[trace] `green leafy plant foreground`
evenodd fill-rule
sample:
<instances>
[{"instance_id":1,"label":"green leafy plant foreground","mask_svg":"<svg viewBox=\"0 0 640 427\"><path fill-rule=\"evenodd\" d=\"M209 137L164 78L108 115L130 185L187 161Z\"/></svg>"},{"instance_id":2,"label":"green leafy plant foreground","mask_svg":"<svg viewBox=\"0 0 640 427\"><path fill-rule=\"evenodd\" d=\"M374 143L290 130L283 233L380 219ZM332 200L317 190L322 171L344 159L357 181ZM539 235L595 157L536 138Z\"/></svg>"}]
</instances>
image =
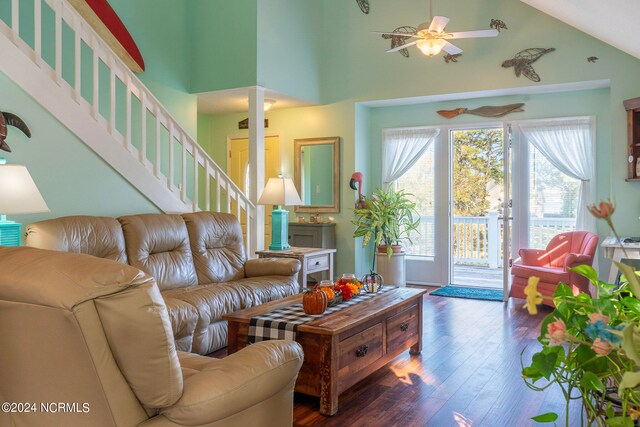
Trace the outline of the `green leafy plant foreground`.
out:
<instances>
[{"instance_id":1,"label":"green leafy plant foreground","mask_svg":"<svg viewBox=\"0 0 640 427\"><path fill-rule=\"evenodd\" d=\"M528 387L537 391L543 391L557 383L566 399L565 425L578 425L578 420L569 421L569 404L571 400L581 400L584 411L580 425L617 426L633 426L640 415L640 305L640 283L632 267L617 263L624 276L624 283L618 287L598 280L596 271L590 266L578 266L572 270L588 278L597 289L596 298L582 292L575 297L570 287L560 282L553 296L556 309L543 320L539 340L543 348L533 355L529 366L523 366L522 375ZM538 422L555 422L554 413L547 413L531 418Z\"/></svg>"}]
</instances>

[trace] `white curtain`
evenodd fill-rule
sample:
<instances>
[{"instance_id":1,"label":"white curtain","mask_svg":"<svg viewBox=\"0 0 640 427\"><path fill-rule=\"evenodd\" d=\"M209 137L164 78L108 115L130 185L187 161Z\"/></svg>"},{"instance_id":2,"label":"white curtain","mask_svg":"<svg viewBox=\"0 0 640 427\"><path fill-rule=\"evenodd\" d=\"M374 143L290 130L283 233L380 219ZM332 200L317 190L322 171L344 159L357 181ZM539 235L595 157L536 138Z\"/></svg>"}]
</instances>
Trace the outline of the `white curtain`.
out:
<instances>
[{"instance_id":1,"label":"white curtain","mask_svg":"<svg viewBox=\"0 0 640 427\"><path fill-rule=\"evenodd\" d=\"M593 151L594 143L593 127L591 118L578 118L574 119L527 122L518 124L527 141L534 145L543 156L554 166L564 174L581 181L577 210L576 229L595 232L595 221L592 215L588 212L587 205L595 202L594 163Z\"/></svg>"},{"instance_id":2,"label":"white curtain","mask_svg":"<svg viewBox=\"0 0 640 427\"><path fill-rule=\"evenodd\" d=\"M382 154L382 182L384 188L407 172L421 156L440 133L439 128L409 128L405 129L383 129Z\"/></svg>"}]
</instances>

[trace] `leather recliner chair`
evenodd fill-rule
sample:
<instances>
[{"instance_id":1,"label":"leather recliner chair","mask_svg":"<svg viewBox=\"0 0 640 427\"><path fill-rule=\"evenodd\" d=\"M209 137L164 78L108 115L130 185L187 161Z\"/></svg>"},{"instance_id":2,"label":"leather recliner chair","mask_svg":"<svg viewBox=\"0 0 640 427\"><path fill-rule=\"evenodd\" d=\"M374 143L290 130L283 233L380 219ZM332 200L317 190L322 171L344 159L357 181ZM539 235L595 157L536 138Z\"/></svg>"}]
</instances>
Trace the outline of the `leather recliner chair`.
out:
<instances>
[{"instance_id":1,"label":"leather recliner chair","mask_svg":"<svg viewBox=\"0 0 640 427\"><path fill-rule=\"evenodd\" d=\"M292 424L293 388L303 357L301 347L292 341L270 341L258 343L220 360L176 350L167 309L153 278L131 266L91 256L21 247L0 249L0 402L35 403L35 412L0 412L0 426L146 426L283 426Z\"/></svg>"}]
</instances>

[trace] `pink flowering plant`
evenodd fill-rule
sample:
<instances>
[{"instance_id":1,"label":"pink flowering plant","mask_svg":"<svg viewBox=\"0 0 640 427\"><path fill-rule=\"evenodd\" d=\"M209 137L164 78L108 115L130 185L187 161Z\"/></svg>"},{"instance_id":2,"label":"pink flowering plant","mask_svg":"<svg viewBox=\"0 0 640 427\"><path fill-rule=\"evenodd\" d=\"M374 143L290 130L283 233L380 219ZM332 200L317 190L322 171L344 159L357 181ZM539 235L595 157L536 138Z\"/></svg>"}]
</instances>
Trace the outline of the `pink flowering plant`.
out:
<instances>
[{"instance_id":1,"label":"pink flowering plant","mask_svg":"<svg viewBox=\"0 0 640 427\"><path fill-rule=\"evenodd\" d=\"M587 277L596 289L595 298L583 292L574 296L571 287L560 282L552 298L556 309L545 317L541 325L541 334L538 340L542 345L542 349L533 355L529 366L523 366L522 375L528 387L537 391L543 391L556 384L561 389L566 401L564 425L633 426L640 416L640 282L633 268L624 264L616 263L623 274L621 284L616 286L599 280L597 273L592 267L584 265L573 268L575 272ZM533 314L536 305L541 303L544 298L537 290L537 278L532 278L525 292L527 296L526 308ZM583 408L581 421L569 420L569 403L573 400L581 400ZM559 416L554 413L545 413L532 418L539 422L555 422ZM615 208L605 205L609 226L613 226L609 218Z\"/></svg>"}]
</instances>

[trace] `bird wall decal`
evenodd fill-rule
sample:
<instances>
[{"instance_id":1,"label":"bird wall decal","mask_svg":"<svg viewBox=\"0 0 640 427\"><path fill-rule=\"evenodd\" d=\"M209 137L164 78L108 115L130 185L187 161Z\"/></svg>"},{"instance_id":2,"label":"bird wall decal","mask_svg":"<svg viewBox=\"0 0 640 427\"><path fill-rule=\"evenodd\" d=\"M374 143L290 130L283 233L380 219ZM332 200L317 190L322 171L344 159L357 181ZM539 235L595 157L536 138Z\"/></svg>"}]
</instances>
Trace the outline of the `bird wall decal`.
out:
<instances>
[{"instance_id":1,"label":"bird wall decal","mask_svg":"<svg viewBox=\"0 0 640 427\"><path fill-rule=\"evenodd\" d=\"M8 132L8 126L12 126L17 128L21 130L27 137L31 138L31 133L28 127L20 117L11 113L5 112L0 112L0 149L7 152L11 152L10 146L6 143L6 139Z\"/></svg>"}]
</instances>

